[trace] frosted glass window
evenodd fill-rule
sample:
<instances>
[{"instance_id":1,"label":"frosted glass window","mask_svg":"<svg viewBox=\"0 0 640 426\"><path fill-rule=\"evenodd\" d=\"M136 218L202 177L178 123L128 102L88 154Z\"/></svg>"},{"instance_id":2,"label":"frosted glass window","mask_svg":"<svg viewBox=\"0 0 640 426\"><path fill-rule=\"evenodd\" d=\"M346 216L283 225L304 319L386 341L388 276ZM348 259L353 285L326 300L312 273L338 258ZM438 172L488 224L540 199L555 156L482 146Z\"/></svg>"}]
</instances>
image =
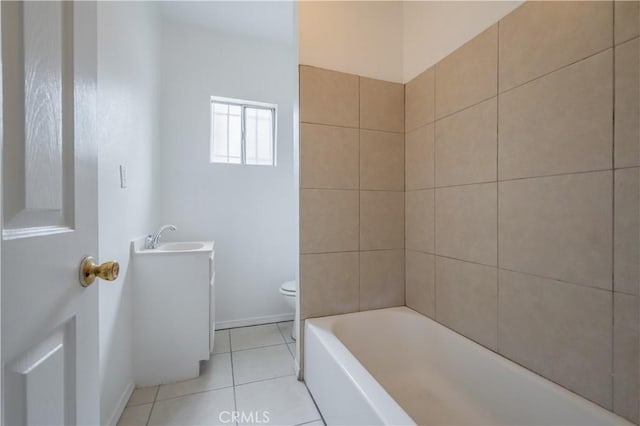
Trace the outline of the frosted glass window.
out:
<instances>
[{"instance_id":1,"label":"frosted glass window","mask_svg":"<svg viewBox=\"0 0 640 426\"><path fill-rule=\"evenodd\" d=\"M275 166L276 105L274 105L223 98L211 97L211 133L210 162L216 163Z\"/></svg>"},{"instance_id":2,"label":"frosted glass window","mask_svg":"<svg viewBox=\"0 0 640 426\"><path fill-rule=\"evenodd\" d=\"M214 103L212 106L212 136L213 142L211 156L211 161L216 162L236 164L240 164L242 159L242 130L241 126L242 110L240 106L226 104Z\"/></svg>"}]
</instances>

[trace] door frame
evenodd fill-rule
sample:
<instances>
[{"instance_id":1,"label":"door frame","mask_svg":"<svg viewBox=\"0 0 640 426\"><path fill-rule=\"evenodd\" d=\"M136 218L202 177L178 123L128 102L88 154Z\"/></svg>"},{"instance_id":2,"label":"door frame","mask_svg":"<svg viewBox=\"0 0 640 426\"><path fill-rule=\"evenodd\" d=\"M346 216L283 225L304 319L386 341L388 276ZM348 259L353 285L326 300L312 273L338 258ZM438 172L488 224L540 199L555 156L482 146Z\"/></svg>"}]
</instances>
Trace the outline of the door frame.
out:
<instances>
[{"instance_id":1,"label":"door frame","mask_svg":"<svg viewBox=\"0 0 640 426\"><path fill-rule=\"evenodd\" d=\"M2 69L3 65L2 56L2 48L0 42L0 236L3 236L3 223L4 221L2 216L3 206L3 149L4 136L3 123L4 118L3 111L3 76ZM2 244L0 240L0 355L2 352L2 308L1 310L2 302ZM3 407L4 403L4 390L3 383L4 367L0 373L0 425L4 425ZM2 9L0 6L0 39L2 32ZM4 365L3 360L0 360L0 365Z\"/></svg>"}]
</instances>

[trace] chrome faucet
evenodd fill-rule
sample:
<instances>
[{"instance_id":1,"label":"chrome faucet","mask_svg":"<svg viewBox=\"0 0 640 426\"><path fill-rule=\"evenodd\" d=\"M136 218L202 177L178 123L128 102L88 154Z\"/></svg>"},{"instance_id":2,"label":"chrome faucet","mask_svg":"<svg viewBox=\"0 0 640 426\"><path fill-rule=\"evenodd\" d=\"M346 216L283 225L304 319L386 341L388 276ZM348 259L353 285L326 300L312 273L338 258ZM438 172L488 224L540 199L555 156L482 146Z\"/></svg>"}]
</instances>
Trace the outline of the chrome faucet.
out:
<instances>
[{"instance_id":1,"label":"chrome faucet","mask_svg":"<svg viewBox=\"0 0 640 426\"><path fill-rule=\"evenodd\" d=\"M171 224L167 224L160 227L158 231L151 235L148 235L145 239L145 249L155 249L158 245L163 232L168 229L174 232L177 228Z\"/></svg>"}]
</instances>

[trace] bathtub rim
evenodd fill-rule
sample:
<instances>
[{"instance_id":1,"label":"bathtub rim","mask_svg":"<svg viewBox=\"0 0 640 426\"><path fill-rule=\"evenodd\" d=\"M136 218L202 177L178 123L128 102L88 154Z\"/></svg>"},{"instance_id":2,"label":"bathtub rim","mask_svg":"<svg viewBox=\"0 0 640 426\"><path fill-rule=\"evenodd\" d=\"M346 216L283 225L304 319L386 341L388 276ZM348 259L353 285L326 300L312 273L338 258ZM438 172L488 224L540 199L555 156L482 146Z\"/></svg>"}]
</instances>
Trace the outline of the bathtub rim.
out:
<instances>
[{"instance_id":1,"label":"bathtub rim","mask_svg":"<svg viewBox=\"0 0 640 426\"><path fill-rule=\"evenodd\" d=\"M363 395L375 413L387 425L408 424L398 419L402 417L410 420L410 424L416 424L415 420L410 416L351 352L335 333L333 328L338 321L345 318L376 312L396 312L418 317L422 320L428 321L432 325L453 338L465 340L484 351L497 362L503 363L508 369L524 375L529 379L539 383L572 402L582 405L584 409L590 412L597 418L606 418L614 424L622 426L638 426L614 412L535 372L526 367L440 323L406 306L398 306L305 319L304 324L305 336L310 332L314 332L324 349L330 352L334 358L346 361L337 363L340 369ZM394 408L393 412L387 413L382 412L379 403L385 403ZM353 375L348 369L354 368ZM305 369L309 367L306 361ZM306 349L306 336L305 338L305 353Z\"/></svg>"},{"instance_id":2,"label":"bathtub rim","mask_svg":"<svg viewBox=\"0 0 640 426\"><path fill-rule=\"evenodd\" d=\"M369 407L382 422L387 425L416 425L416 423L365 367L349 350L332 331L331 327L337 318L355 314L351 313L322 317L305 319L305 354L307 350L306 346L310 339L315 338L320 345L335 359L340 360L336 364L340 370L365 399ZM304 362L304 369L308 368L308 363ZM305 370L305 381L308 376Z\"/></svg>"}]
</instances>

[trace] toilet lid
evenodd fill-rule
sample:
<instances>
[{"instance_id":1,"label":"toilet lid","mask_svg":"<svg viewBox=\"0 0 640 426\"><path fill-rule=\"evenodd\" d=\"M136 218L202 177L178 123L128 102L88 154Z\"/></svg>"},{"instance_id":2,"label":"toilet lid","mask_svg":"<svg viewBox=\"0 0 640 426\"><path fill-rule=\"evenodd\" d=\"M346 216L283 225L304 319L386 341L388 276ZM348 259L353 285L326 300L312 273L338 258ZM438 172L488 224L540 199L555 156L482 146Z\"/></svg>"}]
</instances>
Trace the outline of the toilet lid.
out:
<instances>
[{"instance_id":1,"label":"toilet lid","mask_svg":"<svg viewBox=\"0 0 640 426\"><path fill-rule=\"evenodd\" d=\"M296 281L294 280L290 281L288 281L283 283L280 288L281 288L282 291L290 293L295 293L296 291Z\"/></svg>"}]
</instances>

